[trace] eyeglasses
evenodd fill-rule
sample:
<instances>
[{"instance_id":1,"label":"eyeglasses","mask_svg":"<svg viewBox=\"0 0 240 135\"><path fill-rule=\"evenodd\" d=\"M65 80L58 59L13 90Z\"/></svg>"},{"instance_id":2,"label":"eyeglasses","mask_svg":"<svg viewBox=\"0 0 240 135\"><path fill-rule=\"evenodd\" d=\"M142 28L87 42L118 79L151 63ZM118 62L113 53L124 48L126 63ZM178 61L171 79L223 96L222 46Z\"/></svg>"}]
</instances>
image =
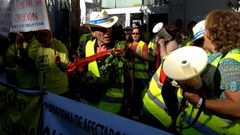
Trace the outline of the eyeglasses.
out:
<instances>
[{"instance_id":1,"label":"eyeglasses","mask_svg":"<svg viewBox=\"0 0 240 135\"><path fill-rule=\"evenodd\" d=\"M139 35L141 33L132 33L132 35Z\"/></svg>"}]
</instances>

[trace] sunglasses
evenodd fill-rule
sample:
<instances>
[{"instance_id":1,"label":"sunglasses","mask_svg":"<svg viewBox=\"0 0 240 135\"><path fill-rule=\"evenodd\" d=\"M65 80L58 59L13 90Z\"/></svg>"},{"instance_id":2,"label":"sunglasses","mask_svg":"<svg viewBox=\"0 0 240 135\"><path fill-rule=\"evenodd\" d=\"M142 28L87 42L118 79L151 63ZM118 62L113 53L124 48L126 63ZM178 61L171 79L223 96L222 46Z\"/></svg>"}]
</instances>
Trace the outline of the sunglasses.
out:
<instances>
[{"instance_id":1,"label":"sunglasses","mask_svg":"<svg viewBox=\"0 0 240 135\"><path fill-rule=\"evenodd\" d=\"M139 35L141 33L132 33L132 35Z\"/></svg>"}]
</instances>

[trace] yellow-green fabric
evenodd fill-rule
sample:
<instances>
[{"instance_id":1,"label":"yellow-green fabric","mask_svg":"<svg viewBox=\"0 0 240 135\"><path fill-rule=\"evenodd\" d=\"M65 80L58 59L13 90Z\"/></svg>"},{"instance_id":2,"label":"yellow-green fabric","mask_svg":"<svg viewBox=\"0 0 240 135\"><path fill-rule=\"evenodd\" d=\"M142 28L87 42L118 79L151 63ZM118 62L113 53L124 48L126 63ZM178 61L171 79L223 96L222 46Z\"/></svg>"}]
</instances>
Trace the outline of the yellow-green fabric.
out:
<instances>
[{"instance_id":1,"label":"yellow-green fabric","mask_svg":"<svg viewBox=\"0 0 240 135\"><path fill-rule=\"evenodd\" d=\"M222 60L227 59L233 59L238 61L239 63L240 61L240 50L238 49L233 49L235 50L231 50Z\"/></svg>"},{"instance_id":2,"label":"yellow-green fabric","mask_svg":"<svg viewBox=\"0 0 240 135\"><path fill-rule=\"evenodd\" d=\"M94 47L96 40L89 40L87 43L86 48L86 52L85 50L86 54L86 58L87 57L91 56L95 54ZM100 76L97 63L96 61L93 61L89 63L88 66L88 71L92 72L92 73L98 77L100 77Z\"/></svg>"},{"instance_id":3,"label":"yellow-green fabric","mask_svg":"<svg viewBox=\"0 0 240 135\"><path fill-rule=\"evenodd\" d=\"M184 135L201 134L239 134L240 124L238 120L231 120L222 118L215 115L207 111L208 110L203 110L194 126L186 129L177 128L179 133ZM164 126L169 127L171 124L171 117L165 111L166 107L163 99L161 93L162 85L159 81L159 77L160 69L162 67L159 67L156 73L152 77L143 99L144 105L153 116L161 122ZM185 127L189 125L194 119L195 118L198 111L198 109L197 109L189 103L187 103L185 110L181 113L179 114L176 125L179 127ZM232 58L237 60L240 61L239 58L240 59L239 55L233 54L228 54L222 59L228 58ZM212 66L216 68L221 58L218 57L213 61ZM179 104L182 98L181 92L180 88L177 93L178 98L179 102ZM213 74L209 74L209 71L204 73L208 74L208 78L213 78L214 73L213 69ZM214 81L213 79L209 81ZM209 84L213 83L215 82L211 82ZM213 85L208 85L211 86Z\"/></svg>"},{"instance_id":4,"label":"yellow-green fabric","mask_svg":"<svg viewBox=\"0 0 240 135\"><path fill-rule=\"evenodd\" d=\"M7 67L15 68L16 67L15 58L14 60L15 56L16 54L17 56L17 44L10 44L5 54L5 57L6 63L5 63ZM24 42L25 45L23 46L26 46L26 43Z\"/></svg>"},{"instance_id":5,"label":"yellow-green fabric","mask_svg":"<svg viewBox=\"0 0 240 135\"><path fill-rule=\"evenodd\" d=\"M26 95L18 93L7 87L0 84L0 111L1 109L0 118L0 134L3 135L37 135L38 133L38 126L40 118L41 106L41 104L40 95Z\"/></svg>"},{"instance_id":6,"label":"yellow-green fabric","mask_svg":"<svg viewBox=\"0 0 240 135\"><path fill-rule=\"evenodd\" d=\"M160 72L162 65L163 64L161 64L155 73L152 77L147 88L143 97L143 104L152 115L161 122L164 126L169 127L171 124L171 118L167 113L165 110L166 108L166 106L164 102L163 98L161 94L162 86L163 86L161 82L159 80Z\"/></svg>"},{"instance_id":7,"label":"yellow-green fabric","mask_svg":"<svg viewBox=\"0 0 240 135\"><path fill-rule=\"evenodd\" d=\"M138 58L135 58L134 67L134 78L142 79L146 79L148 78L148 74L147 74L149 66L148 67L148 62L139 60ZM139 42L136 49L136 53L142 56L142 53L143 47L145 44L145 42L141 41L140 41Z\"/></svg>"},{"instance_id":8,"label":"yellow-green fabric","mask_svg":"<svg viewBox=\"0 0 240 135\"><path fill-rule=\"evenodd\" d=\"M54 61L54 56L57 55L60 57L61 62L66 64L69 62L68 55L68 51L65 45L61 42L55 39L54 38L52 42L46 49L45 47L41 47L38 49L36 63L39 73L39 81L41 89L45 89L50 92L57 94L62 94L68 90L68 77L66 72L61 71L61 70Z\"/></svg>"},{"instance_id":9,"label":"yellow-green fabric","mask_svg":"<svg viewBox=\"0 0 240 135\"><path fill-rule=\"evenodd\" d=\"M111 88L107 89L103 96L102 96L100 101L99 102L95 104L90 104L92 105L99 109L107 111L115 114L119 114L120 112L123 101L124 89L123 87L124 79L123 75L121 75L117 77L115 83L111 84L112 86ZM95 43L95 39L94 41L88 41L87 45L86 46L86 57L90 56L95 54L94 47ZM88 71L90 71L94 73L95 75L99 75L99 77L101 77L99 73L99 71L98 66L96 61L88 64Z\"/></svg>"},{"instance_id":10,"label":"yellow-green fabric","mask_svg":"<svg viewBox=\"0 0 240 135\"><path fill-rule=\"evenodd\" d=\"M98 109L99 108L106 111L116 114L118 114L120 113L123 101L124 91L123 85L124 81L124 77L123 76L119 76L116 80L114 85L109 89L106 92L101 99L101 100L98 105Z\"/></svg>"},{"instance_id":11,"label":"yellow-green fabric","mask_svg":"<svg viewBox=\"0 0 240 135\"><path fill-rule=\"evenodd\" d=\"M154 42L154 39L153 39L149 42L148 47L148 53L151 61L154 62L155 58L155 56L153 56L152 52L153 50L156 46Z\"/></svg>"},{"instance_id":12,"label":"yellow-green fabric","mask_svg":"<svg viewBox=\"0 0 240 135\"><path fill-rule=\"evenodd\" d=\"M38 78L38 74L37 71L31 71L31 72L27 69L25 69L17 65L16 70L16 76L17 84L19 88L26 89L39 88ZM34 62L36 58L37 52L37 51L41 46L41 45L35 37L36 36L33 36L28 43L23 46L26 51L27 51L28 55L29 58ZM18 55L20 59L22 58L19 55L19 53L18 51Z\"/></svg>"},{"instance_id":13,"label":"yellow-green fabric","mask_svg":"<svg viewBox=\"0 0 240 135\"><path fill-rule=\"evenodd\" d=\"M154 39L153 39L149 42L148 47L148 49L152 49L152 51L155 47L156 46L154 42Z\"/></svg>"},{"instance_id":14,"label":"yellow-green fabric","mask_svg":"<svg viewBox=\"0 0 240 135\"><path fill-rule=\"evenodd\" d=\"M194 129L193 127L185 130L181 130L182 134L191 134L194 132L198 132L206 134L238 134L240 128L240 124L238 120L231 120L222 118L215 115L211 113L206 110L203 110L198 120L194 126ZM190 123L195 117L197 113L198 109L194 108L191 104L188 104L188 106L184 111L178 118L177 123L179 125L186 125ZM229 53L222 59L218 57L210 64L214 66L212 67L217 67L218 63L221 63L222 60L230 58L240 61L240 56L239 54ZM209 78L213 78L213 75L215 74L211 74L207 73L208 77ZM211 82L210 84L213 83L215 82ZM205 82L207 81L205 80L204 80ZM210 80L213 81L215 80Z\"/></svg>"}]
</instances>

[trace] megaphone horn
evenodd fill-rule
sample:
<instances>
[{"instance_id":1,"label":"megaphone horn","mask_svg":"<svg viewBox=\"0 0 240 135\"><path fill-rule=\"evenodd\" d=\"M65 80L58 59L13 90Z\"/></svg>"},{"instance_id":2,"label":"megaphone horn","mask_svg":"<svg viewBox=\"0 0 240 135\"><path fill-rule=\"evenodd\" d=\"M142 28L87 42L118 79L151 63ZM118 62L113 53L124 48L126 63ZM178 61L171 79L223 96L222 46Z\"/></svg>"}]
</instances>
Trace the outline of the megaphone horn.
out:
<instances>
[{"instance_id":1,"label":"megaphone horn","mask_svg":"<svg viewBox=\"0 0 240 135\"><path fill-rule=\"evenodd\" d=\"M152 31L154 32L152 33L157 33L158 35L163 36L166 41L168 41L172 39L172 36L167 32L163 26L163 24L164 23L160 22L158 23L154 26Z\"/></svg>"},{"instance_id":2,"label":"megaphone horn","mask_svg":"<svg viewBox=\"0 0 240 135\"><path fill-rule=\"evenodd\" d=\"M168 77L177 81L184 81L188 83L187 85L192 85L193 89L197 89L201 87L202 83L200 76L201 72L206 68L207 64L208 58L207 54L202 48L194 46L187 46L177 49L169 54L164 61L163 65L163 69L165 73Z\"/></svg>"}]
</instances>

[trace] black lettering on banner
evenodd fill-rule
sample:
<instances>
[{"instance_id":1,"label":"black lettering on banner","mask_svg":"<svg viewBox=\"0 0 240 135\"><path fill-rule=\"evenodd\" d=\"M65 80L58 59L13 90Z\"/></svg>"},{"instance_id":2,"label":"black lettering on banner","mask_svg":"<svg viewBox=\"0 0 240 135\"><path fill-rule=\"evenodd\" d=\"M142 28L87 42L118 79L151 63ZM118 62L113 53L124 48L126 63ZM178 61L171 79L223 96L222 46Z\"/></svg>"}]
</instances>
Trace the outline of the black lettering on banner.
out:
<instances>
[{"instance_id":1,"label":"black lettering on banner","mask_svg":"<svg viewBox=\"0 0 240 135\"><path fill-rule=\"evenodd\" d=\"M44 104L49 112L54 113L54 114L59 116L62 119L72 124L73 125L82 129L93 135L99 135L97 134L104 135L121 135L121 134L119 131L114 131L114 129L108 127L96 122L83 117L76 114L74 114L63 109L61 107L55 106L46 102L44 102ZM44 131L44 132L48 133L48 130L51 134L50 130L45 128ZM56 131L55 130L51 132L55 135ZM124 134L122 134L122 135L126 135ZM46 135L48 135L47 133Z\"/></svg>"},{"instance_id":2,"label":"black lettering on banner","mask_svg":"<svg viewBox=\"0 0 240 135\"><path fill-rule=\"evenodd\" d=\"M101 134L99 135L103 135L103 132L104 126L98 123L95 128L97 133L98 133L98 128L99 126L101 133L100 131Z\"/></svg>"},{"instance_id":3,"label":"black lettering on banner","mask_svg":"<svg viewBox=\"0 0 240 135\"><path fill-rule=\"evenodd\" d=\"M50 135L50 131L49 127L45 127L43 131L43 135Z\"/></svg>"},{"instance_id":4,"label":"black lettering on banner","mask_svg":"<svg viewBox=\"0 0 240 135\"><path fill-rule=\"evenodd\" d=\"M114 135L114 130L111 128L109 131L109 135Z\"/></svg>"},{"instance_id":5,"label":"black lettering on banner","mask_svg":"<svg viewBox=\"0 0 240 135\"><path fill-rule=\"evenodd\" d=\"M120 132L118 130L115 135L120 135ZM125 135L124 133L123 135Z\"/></svg>"},{"instance_id":6,"label":"black lettering on banner","mask_svg":"<svg viewBox=\"0 0 240 135\"><path fill-rule=\"evenodd\" d=\"M97 135L96 128L95 124L97 123L93 121L92 122L91 128L92 127L91 129L93 130L91 130L93 135Z\"/></svg>"},{"instance_id":7,"label":"black lettering on banner","mask_svg":"<svg viewBox=\"0 0 240 135\"><path fill-rule=\"evenodd\" d=\"M89 132L90 134L91 132L91 128L92 128L91 124L91 120L88 120L87 127L89 128L87 128Z\"/></svg>"},{"instance_id":8,"label":"black lettering on banner","mask_svg":"<svg viewBox=\"0 0 240 135\"><path fill-rule=\"evenodd\" d=\"M64 135L61 133L57 133L57 131L53 129L52 134L50 128L46 126L43 131L43 135Z\"/></svg>"},{"instance_id":9,"label":"black lettering on banner","mask_svg":"<svg viewBox=\"0 0 240 135\"><path fill-rule=\"evenodd\" d=\"M90 133L90 130L88 126L88 120L86 119L84 119L84 129Z\"/></svg>"},{"instance_id":10,"label":"black lettering on banner","mask_svg":"<svg viewBox=\"0 0 240 135\"><path fill-rule=\"evenodd\" d=\"M108 135L108 127L105 127L104 131L104 135Z\"/></svg>"},{"instance_id":11,"label":"black lettering on banner","mask_svg":"<svg viewBox=\"0 0 240 135\"><path fill-rule=\"evenodd\" d=\"M82 128L82 117L77 115L75 115L75 122L74 122L76 126Z\"/></svg>"}]
</instances>

